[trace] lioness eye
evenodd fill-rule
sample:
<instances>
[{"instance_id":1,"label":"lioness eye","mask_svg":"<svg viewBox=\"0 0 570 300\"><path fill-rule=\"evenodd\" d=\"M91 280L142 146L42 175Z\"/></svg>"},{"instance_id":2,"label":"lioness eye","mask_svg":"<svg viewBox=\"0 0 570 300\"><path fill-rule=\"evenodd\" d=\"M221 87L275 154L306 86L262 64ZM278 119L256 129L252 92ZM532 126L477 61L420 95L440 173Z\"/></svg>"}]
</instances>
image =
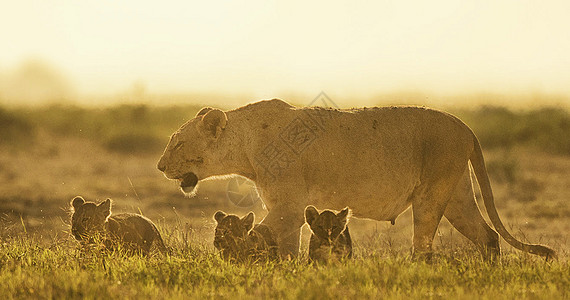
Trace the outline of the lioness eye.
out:
<instances>
[{"instance_id":1,"label":"lioness eye","mask_svg":"<svg viewBox=\"0 0 570 300\"><path fill-rule=\"evenodd\" d=\"M171 149L176 150L178 149L185 143L181 141L179 142Z\"/></svg>"}]
</instances>

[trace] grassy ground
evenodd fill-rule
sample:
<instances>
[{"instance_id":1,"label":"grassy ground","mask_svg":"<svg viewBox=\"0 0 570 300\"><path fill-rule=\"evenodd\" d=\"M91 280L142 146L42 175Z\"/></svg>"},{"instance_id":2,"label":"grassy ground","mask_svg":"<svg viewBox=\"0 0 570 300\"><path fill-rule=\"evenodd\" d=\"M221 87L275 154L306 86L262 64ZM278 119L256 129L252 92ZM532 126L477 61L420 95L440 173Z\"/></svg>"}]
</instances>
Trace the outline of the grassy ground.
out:
<instances>
[{"instance_id":1,"label":"grassy ground","mask_svg":"<svg viewBox=\"0 0 570 300\"><path fill-rule=\"evenodd\" d=\"M0 295L16 298L150 298L243 298L247 299L274 298L296 299L355 298L422 299L426 298L497 299L563 299L568 297L570 283L568 261L560 261L549 263L535 257L513 253L505 254L496 264L483 261L472 251L451 252L443 250L432 264L414 261L407 255L379 251L372 254L359 254L352 260L343 263L325 266L309 265L305 259L254 265L229 264L221 260L215 253L195 244L186 246L176 245L174 254L166 257L158 255L150 258L130 257L117 254L106 255L92 250L83 251L67 240L55 240L45 245L30 237L21 237L4 241L0 253L2 263L0 267Z\"/></svg>"},{"instance_id":2,"label":"grassy ground","mask_svg":"<svg viewBox=\"0 0 570 300\"><path fill-rule=\"evenodd\" d=\"M504 256L495 264L481 261L472 246L443 219L435 240L436 258L432 264L414 261L409 257L412 237L411 214L408 210L395 223L353 219L350 224L355 247L355 259L342 264L327 266L311 266L305 260L308 237L307 228L303 229L302 247L305 251L299 259L273 264L248 266L227 264L219 259L212 245L214 223L211 216L219 209L240 215L254 210L259 221L266 213L259 198L244 207L236 206L227 193L231 180L204 182L195 198L187 199L179 192L176 183L166 180L155 166L168 137L182 122L195 114L199 107L153 107L136 105L110 107L102 109L56 106L45 108L0 109L0 295L17 298L91 298L128 297L168 298L240 297L323 298L327 297L446 298L535 298L552 299L569 297L570 271L568 263L570 222L570 189L570 150L570 115L565 111L552 108L517 112L495 107L486 107L479 110L455 112L472 127L481 139L499 212L508 229L519 239L551 246L559 253L560 260L550 263L515 250L502 242ZM115 200L113 212L140 212L157 223L167 244L175 249L173 255L146 258L106 255L93 250L83 250L69 235L69 202L75 195L82 195L88 200L103 200L109 197Z\"/></svg>"}]
</instances>

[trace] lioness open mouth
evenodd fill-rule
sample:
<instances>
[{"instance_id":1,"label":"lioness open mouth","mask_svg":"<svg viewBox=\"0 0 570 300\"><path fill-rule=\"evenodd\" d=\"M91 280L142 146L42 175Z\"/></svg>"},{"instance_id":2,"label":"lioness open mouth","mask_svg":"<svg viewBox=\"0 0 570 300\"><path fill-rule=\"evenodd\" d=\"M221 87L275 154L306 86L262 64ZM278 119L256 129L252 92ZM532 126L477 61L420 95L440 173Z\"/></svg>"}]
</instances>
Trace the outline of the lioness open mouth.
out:
<instances>
[{"instance_id":1,"label":"lioness open mouth","mask_svg":"<svg viewBox=\"0 0 570 300\"><path fill-rule=\"evenodd\" d=\"M191 193L194 189L196 186L198 182L198 177L193 173L192 172L185 174L182 178L180 185L181 189L186 193Z\"/></svg>"}]
</instances>

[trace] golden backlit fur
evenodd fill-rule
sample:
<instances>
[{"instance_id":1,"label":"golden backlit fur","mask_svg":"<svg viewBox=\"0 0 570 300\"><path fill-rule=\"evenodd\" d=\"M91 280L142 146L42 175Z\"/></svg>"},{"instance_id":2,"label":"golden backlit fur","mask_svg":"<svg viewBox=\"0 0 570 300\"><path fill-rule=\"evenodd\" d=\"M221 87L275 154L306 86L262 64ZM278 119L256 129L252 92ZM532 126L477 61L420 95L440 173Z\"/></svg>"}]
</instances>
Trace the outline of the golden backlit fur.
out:
<instances>
[{"instance_id":1,"label":"golden backlit fur","mask_svg":"<svg viewBox=\"0 0 570 300\"><path fill-rule=\"evenodd\" d=\"M489 180L478 139L467 125L454 116L440 111L419 107L381 107L341 110L315 107L298 108L279 100L268 100L255 103L226 112L207 107L173 134L157 166L169 179L178 179L184 192L193 192L199 181L213 176L236 174L253 180L261 197L269 212L262 223L272 227L282 256L296 255L298 251L300 228L304 222L303 211L308 204L339 210L349 205L354 216L383 221L393 221L411 205L414 218L413 253L430 254L435 233L442 217L446 217L454 227L480 248L485 255L493 256L499 253L498 234L486 223L475 201L469 166L478 181L491 222L505 240L518 249L547 257L555 257L555 252L546 246L522 243L514 238L503 225L497 213Z\"/></svg>"},{"instance_id":2,"label":"golden backlit fur","mask_svg":"<svg viewBox=\"0 0 570 300\"><path fill-rule=\"evenodd\" d=\"M320 214L314 206L308 206L305 210L305 219L312 233L309 246L309 258L314 261L322 262L337 261L348 258L352 258L352 242L347 224L349 219L350 211L347 207L338 213L328 210L324 210Z\"/></svg>"},{"instance_id":3,"label":"golden backlit fur","mask_svg":"<svg viewBox=\"0 0 570 300\"><path fill-rule=\"evenodd\" d=\"M220 252L223 258L232 261L255 261L273 260L278 258L278 249L270 229L265 225L261 224L253 225L255 217L253 211L241 218L235 215L229 215L221 211L217 211L214 216L214 219L217 223L215 234L214 245Z\"/></svg>"},{"instance_id":4,"label":"golden backlit fur","mask_svg":"<svg viewBox=\"0 0 570 300\"><path fill-rule=\"evenodd\" d=\"M99 204L92 202L86 202L82 197L78 196L71 201L71 205L73 210L72 219L72 235L79 241L86 243L92 243L101 242L110 250L121 248L129 252L145 254L149 254L153 245L156 244L157 248L162 252L168 251L154 223L146 217L136 214L127 213L111 215L111 199L107 199Z\"/></svg>"}]
</instances>

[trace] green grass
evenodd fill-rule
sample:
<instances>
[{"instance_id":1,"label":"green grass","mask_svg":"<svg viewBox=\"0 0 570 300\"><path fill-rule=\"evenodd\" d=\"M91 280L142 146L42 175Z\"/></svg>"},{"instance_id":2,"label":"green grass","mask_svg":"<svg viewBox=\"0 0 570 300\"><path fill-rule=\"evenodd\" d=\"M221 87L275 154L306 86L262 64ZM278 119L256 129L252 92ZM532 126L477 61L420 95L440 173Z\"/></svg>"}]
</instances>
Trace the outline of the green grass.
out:
<instances>
[{"instance_id":1,"label":"green grass","mask_svg":"<svg viewBox=\"0 0 570 300\"><path fill-rule=\"evenodd\" d=\"M104 254L98 251L81 249L73 240L67 239L44 244L27 235L2 241L0 252L0 295L16 298L151 298L244 298L248 299L269 298L303 299L356 298L423 299L427 298L498 299L561 299L569 297L570 271L567 261L547 263L539 258L526 255L505 255L496 263L485 262L472 253L441 253L430 264L402 255L392 255L380 252L333 265L310 265L303 257L297 260L251 265L226 263L216 253L202 246L174 247L173 255L167 256L156 255L149 258L116 254Z\"/></svg>"}]
</instances>

